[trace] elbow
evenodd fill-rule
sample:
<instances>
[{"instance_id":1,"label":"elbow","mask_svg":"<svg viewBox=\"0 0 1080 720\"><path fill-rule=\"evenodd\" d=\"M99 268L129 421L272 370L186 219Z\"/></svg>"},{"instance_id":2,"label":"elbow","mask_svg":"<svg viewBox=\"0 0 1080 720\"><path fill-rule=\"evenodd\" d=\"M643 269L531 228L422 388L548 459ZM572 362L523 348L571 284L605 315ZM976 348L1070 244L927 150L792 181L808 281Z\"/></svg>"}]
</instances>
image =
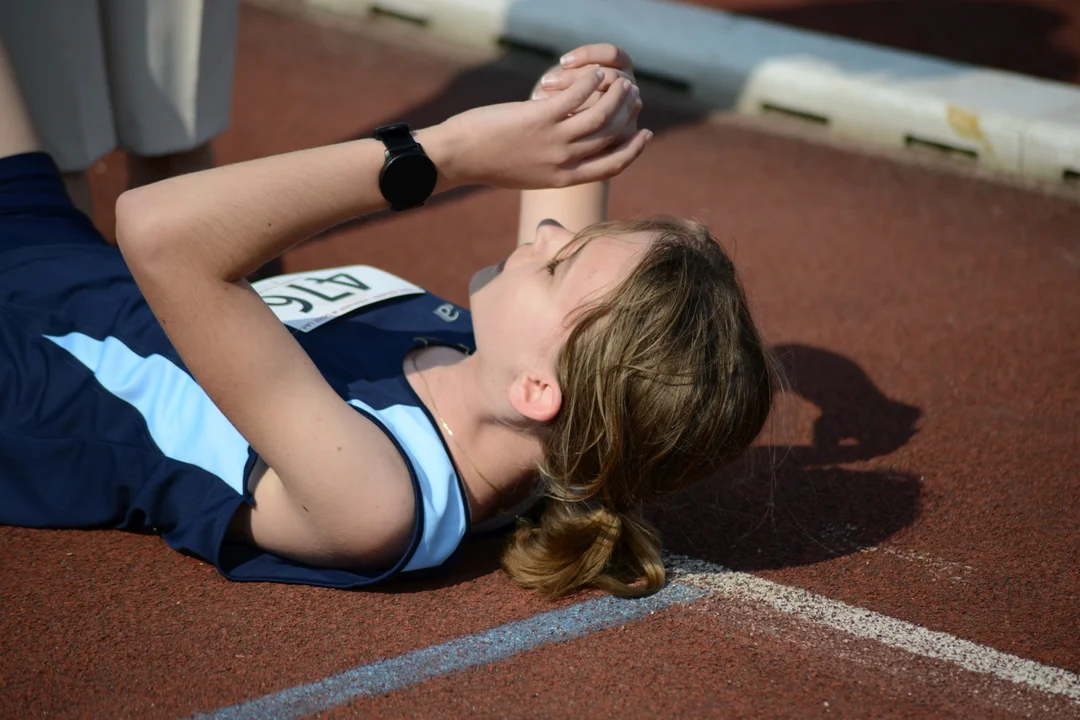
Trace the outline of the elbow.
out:
<instances>
[{"instance_id":1,"label":"elbow","mask_svg":"<svg viewBox=\"0 0 1080 720\"><path fill-rule=\"evenodd\" d=\"M117 244L126 262L133 271L140 270L145 272L157 266L167 267L175 265L175 258L171 257L182 245L171 241L174 223L170 222L161 203L153 191L146 187L128 190L121 194L115 205L116 231Z\"/></svg>"},{"instance_id":2,"label":"elbow","mask_svg":"<svg viewBox=\"0 0 1080 720\"><path fill-rule=\"evenodd\" d=\"M116 235L118 246L126 258L133 257L155 234L151 227L152 215L146 195L141 187L125 191L120 195L115 205Z\"/></svg>"},{"instance_id":3,"label":"elbow","mask_svg":"<svg viewBox=\"0 0 1080 720\"><path fill-rule=\"evenodd\" d=\"M153 232L149 229L147 203L139 189L131 189L122 193L117 200L115 207L115 228L117 244L125 258L129 261L138 256L138 252L142 246L146 244L146 239L153 236Z\"/></svg>"}]
</instances>

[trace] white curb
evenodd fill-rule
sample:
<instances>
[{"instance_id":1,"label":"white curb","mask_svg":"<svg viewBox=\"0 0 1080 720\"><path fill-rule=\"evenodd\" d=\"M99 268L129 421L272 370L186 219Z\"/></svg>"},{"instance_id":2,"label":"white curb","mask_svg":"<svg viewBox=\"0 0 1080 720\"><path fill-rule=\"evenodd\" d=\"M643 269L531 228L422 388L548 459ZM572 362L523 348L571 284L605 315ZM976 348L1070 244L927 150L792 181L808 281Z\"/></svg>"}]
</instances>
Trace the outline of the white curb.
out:
<instances>
[{"instance_id":1,"label":"white curb","mask_svg":"<svg viewBox=\"0 0 1080 720\"><path fill-rule=\"evenodd\" d=\"M911 144L931 145L972 156L989 166L1035 178L1080 181L1080 88L1002 71L985 69L788 27L715 10L661 0L303 0L310 6L356 16L379 10L423 22L431 32L453 41L487 48L503 40L548 50L557 55L584 43L606 41L625 47L640 70L685 84L695 96L714 105L751 114L779 111L820 119L837 132L866 140L900 147Z\"/></svg>"}]
</instances>

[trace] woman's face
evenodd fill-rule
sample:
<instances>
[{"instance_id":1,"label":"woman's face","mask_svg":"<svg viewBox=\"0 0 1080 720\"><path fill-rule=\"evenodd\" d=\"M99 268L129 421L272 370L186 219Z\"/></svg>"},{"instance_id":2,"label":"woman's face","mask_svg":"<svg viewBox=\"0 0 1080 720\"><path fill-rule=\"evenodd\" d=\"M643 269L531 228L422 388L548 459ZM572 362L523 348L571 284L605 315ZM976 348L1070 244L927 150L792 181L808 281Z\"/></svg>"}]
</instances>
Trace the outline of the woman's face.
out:
<instances>
[{"instance_id":1,"label":"woman's face","mask_svg":"<svg viewBox=\"0 0 1080 720\"><path fill-rule=\"evenodd\" d=\"M542 422L554 416L561 401L555 378L555 358L575 319L575 312L584 305L599 300L628 275L649 243L651 237L644 233L613 236L599 236L568 246L575 235L555 222L549 220L539 223L533 243L519 246L501 265L479 271L471 284L471 309L478 354L495 381L511 387L511 402L520 413ZM540 403L535 407L519 407L534 401Z\"/></svg>"}]
</instances>

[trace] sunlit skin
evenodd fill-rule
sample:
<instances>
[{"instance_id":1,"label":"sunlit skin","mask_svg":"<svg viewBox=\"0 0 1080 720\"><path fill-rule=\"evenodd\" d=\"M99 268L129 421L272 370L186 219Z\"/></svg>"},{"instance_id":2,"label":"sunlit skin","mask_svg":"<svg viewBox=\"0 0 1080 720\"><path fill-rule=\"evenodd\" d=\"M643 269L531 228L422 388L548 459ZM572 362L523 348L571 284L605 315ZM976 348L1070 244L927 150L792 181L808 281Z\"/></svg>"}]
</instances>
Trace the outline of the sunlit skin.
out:
<instances>
[{"instance_id":1,"label":"sunlit skin","mask_svg":"<svg viewBox=\"0 0 1080 720\"><path fill-rule=\"evenodd\" d=\"M474 509L484 516L508 499L526 493L541 455L542 425L557 415L563 399L555 375L555 358L581 307L598 300L628 275L652 239L646 233L614 237L602 236L570 246L574 234L552 220L538 225L534 241L521 246L499 266L482 270L474 280L471 306L477 352L469 358L450 348L428 348L416 356L441 413L469 457L465 459L453 442L449 443L459 468L468 468L470 459L501 492L501 503L492 489L474 480L468 484ZM408 379L423 399L426 389L413 372Z\"/></svg>"},{"instance_id":2,"label":"sunlit skin","mask_svg":"<svg viewBox=\"0 0 1080 720\"><path fill-rule=\"evenodd\" d=\"M263 461L245 480L254 500L234 513L227 536L303 564L340 567L389 567L409 549L418 516L409 460L386 430L344 401L300 343L244 278L313 233L386 208L379 181L387 150L376 138L360 138L181 175L122 193L115 206L117 245L135 283L194 381ZM559 254L576 232L606 218L606 181L622 172L641 155L653 134L636 126L642 103L630 58L617 47L601 43L576 48L545 75L538 98L473 108L412 132L438 170L437 193L475 184L522 191L516 250L472 297L478 352L467 358L456 348L422 347L400 360L411 385L438 422L461 477L474 522L485 519L533 476L548 425L564 401L554 375L554 361L577 310L619 283L647 243L647 238L601 237ZM40 150L4 51L0 45L0 157Z\"/></svg>"},{"instance_id":3,"label":"sunlit skin","mask_svg":"<svg viewBox=\"0 0 1080 720\"><path fill-rule=\"evenodd\" d=\"M256 504L236 513L233 536L268 551L315 564L384 566L404 553L415 521L415 500L405 463L392 442L339 398L307 356L253 292L234 292L236 279L318 230L383 206L376 180L385 155L381 143L367 139L252 161L160 183L125 194L116 207L121 248L151 306L200 385L271 468L248 479ZM522 189L522 223L531 218L532 232L518 230L517 245L531 245L541 218L557 218L575 232L605 218L606 192L599 186L639 156L652 134L635 126L641 106L629 59L615 47L601 44L576 49L577 65L567 64L567 86L544 99L472 109L414 134L439 169L438 192L469 183ZM550 371L559 317L530 311L530 304L549 304L555 295L537 295L535 285L527 284L531 294L502 303L494 286L478 293L479 318L485 327L484 297L492 297L493 331L513 330L514 345L494 356L504 340L481 329L479 356L466 363L458 349L424 348L403 359L403 370L422 403L431 411L459 472L473 522L481 522L530 487L545 431L538 421L555 416L561 398ZM619 275L622 255L616 250L617 262L601 257L614 273L583 283L591 291ZM212 305L214 327L191 321ZM558 242L543 245L552 253L570 237L546 228ZM511 267L532 254L519 250ZM584 292L557 307L572 307Z\"/></svg>"}]
</instances>

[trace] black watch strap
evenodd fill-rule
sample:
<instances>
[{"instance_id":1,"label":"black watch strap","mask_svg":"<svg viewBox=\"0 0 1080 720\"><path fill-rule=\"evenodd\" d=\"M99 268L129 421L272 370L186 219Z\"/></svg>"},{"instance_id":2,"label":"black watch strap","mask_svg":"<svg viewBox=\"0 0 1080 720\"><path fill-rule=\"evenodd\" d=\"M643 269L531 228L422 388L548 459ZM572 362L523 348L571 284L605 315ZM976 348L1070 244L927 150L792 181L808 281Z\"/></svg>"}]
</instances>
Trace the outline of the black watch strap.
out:
<instances>
[{"instance_id":1,"label":"black watch strap","mask_svg":"<svg viewBox=\"0 0 1080 720\"><path fill-rule=\"evenodd\" d=\"M374 137L383 143L391 155L416 148L419 146L411 134L408 124L404 123L397 123L377 128L374 132Z\"/></svg>"},{"instance_id":2,"label":"black watch strap","mask_svg":"<svg viewBox=\"0 0 1080 720\"><path fill-rule=\"evenodd\" d=\"M407 124L397 123L376 128L374 137L386 146L384 165L379 177L379 189L393 211L405 210L423 205L434 190L438 176L437 168L412 135Z\"/></svg>"}]
</instances>

